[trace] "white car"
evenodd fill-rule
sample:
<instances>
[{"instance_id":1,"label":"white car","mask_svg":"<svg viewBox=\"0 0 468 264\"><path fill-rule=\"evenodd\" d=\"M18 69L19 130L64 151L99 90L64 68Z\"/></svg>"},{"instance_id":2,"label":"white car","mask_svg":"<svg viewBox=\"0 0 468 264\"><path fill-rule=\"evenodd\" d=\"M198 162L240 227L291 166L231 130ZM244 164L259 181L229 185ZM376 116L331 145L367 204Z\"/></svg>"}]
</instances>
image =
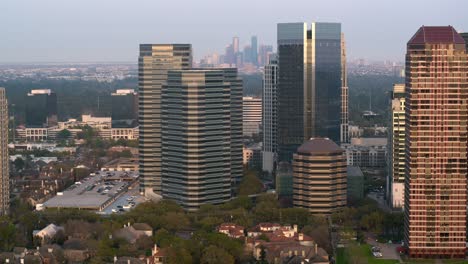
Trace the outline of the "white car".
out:
<instances>
[{"instance_id":1,"label":"white car","mask_svg":"<svg viewBox=\"0 0 468 264\"><path fill-rule=\"evenodd\" d=\"M373 256L377 258L381 258L382 256L383 255L379 252L373 252Z\"/></svg>"},{"instance_id":2,"label":"white car","mask_svg":"<svg viewBox=\"0 0 468 264\"><path fill-rule=\"evenodd\" d=\"M113 213L117 213L118 211L118 210L114 208L111 210Z\"/></svg>"}]
</instances>

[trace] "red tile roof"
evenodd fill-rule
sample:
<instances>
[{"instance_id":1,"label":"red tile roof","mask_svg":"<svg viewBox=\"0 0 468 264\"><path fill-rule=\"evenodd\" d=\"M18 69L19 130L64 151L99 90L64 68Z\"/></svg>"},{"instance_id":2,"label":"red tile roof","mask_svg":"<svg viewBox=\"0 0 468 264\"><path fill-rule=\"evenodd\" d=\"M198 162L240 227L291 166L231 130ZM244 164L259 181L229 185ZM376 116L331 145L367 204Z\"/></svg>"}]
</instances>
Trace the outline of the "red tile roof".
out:
<instances>
[{"instance_id":1,"label":"red tile roof","mask_svg":"<svg viewBox=\"0 0 468 264\"><path fill-rule=\"evenodd\" d=\"M461 44L465 44L464 40L457 32L452 26L422 26L410 40L407 44L413 44L436 43L448 43Z\"/></svg>"}]
</instances>

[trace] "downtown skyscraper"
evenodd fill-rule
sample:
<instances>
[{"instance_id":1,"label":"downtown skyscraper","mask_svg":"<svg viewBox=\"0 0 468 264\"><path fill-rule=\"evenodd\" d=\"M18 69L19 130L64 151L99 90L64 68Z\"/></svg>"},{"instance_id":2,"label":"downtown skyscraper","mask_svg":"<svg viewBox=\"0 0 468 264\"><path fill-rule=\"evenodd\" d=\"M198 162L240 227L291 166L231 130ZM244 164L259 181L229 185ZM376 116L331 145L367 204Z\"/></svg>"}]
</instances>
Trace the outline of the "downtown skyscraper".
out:
<instances>
[{"instance_id":1,"label":"downtown skyscraper","mask_svg":"<svg viewBox=\"0 0 468 264\"><path fill-rule=\"evenodd\" d=\"M406 63L406 97L405 102L406 128L405 197L404 206L405 216L404 241L410 257L421 258L464 258L466 253L467 173L467 162L468 76L468 57L463 39L452 26L432 27L422 26L407 44Z\"/></svg>"},{"instance_id":2,"label":"downtown skyscraper","mask_svg":"<svg viewBox=\"0 0 468 264\"><path fill-rule=\"evenodd\" d=\"M279 71L277 96L278 130L277 136L278 140L278 157L280 161L291 161L293 154L302 143L312 137L327 137L339 144L342 138L341 129L342 119L347 116L347 108L342 107L343 102L342 91L346 84L346 75L342 72L345 58L343 37L340 23L312 23L309 30L307 23L280 23L277 28L278 36L278 67Z\"/></svg>"},{"instance_id":3,"label":"downtown skyscraper","mask_svg":"<svg viewBox=\"0 0 468 264\"><path fill-rule=\"evenodd\" d=\"M161 183L162 185L161 174L162 159L161 152L161 93L162 85L166 83L167 79L167 74L169 70L177 70L190 69L192 66L192 49L190 44L140 44L139 62L139 123L140 127L139 138L139 162L140 184L140 191L151 197L154 193L158 195L162 194Z\"/></svg>"},{"instance_id":4,"label":"downtown skyscraper","mask_svg":"<svg viewBox=\"0 0 468 264\"><path fill-rule=\"evenodd\" d=\"M254 65L258 65L258 43L257 36L252 36L251 39L251 59L250 57L251 63L253 63Z\"/></svg>"},{"instance_id":5,"label":"downtown skyscraper","mask_svg":"<svg viewBox=\"0 0 468 264\"><path fill-rule=\"evenodd\" d=\"M8 124L9 120L8 113L8 107L5 90L4 88L0 88L0 216L7 214L9 210L10 196L9 170L8 140Z\"/></svg>"}]
</instances>

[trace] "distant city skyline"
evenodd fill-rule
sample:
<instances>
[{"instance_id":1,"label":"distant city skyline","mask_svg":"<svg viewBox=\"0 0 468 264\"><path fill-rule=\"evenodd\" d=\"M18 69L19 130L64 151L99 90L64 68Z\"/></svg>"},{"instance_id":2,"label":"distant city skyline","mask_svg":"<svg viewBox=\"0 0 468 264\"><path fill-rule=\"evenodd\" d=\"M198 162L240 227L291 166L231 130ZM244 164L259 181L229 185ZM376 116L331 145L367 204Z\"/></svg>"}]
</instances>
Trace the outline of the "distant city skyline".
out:
<instances>
[{"instance_id":1,"label":"distant city skyline","mask_svg":"<svg viewBox=\"0 0 468 264\"><path fill-rule=\"evenodd\" d=\"M468 22L465 18L468 2L462 0L430 1L417 0L408 2L402 0L379 2L368 0L346 1L341 0L319 1L296 0L275 2L273 6L269 0L252 1L240 0L233 2L223 2L212 0L184 1L182 10L180 2L164 2L164 6L159 1L143 0L136 1L110 0L93 1L89 0L73 1L46 0L42 1L20 0L18 1L1 1L0 8L4 12L0 19L0 31L4 40L0 45L0 63L67 62L136 62L139 44L148 43L192 43L196 61L209 53L222 53L234 36L239 37L239 48L249 44L251 36L258 35L258 45L264 44L276 46L276 23L300 21L340 22L347 37L348 59L364 58L370 60L381 60L404 61L406 40L413 34L413 29L425 25L451 25L461 31L468 31ZM168 10L177 10L177 15L173 12ZM419 10L415 17L414 10Z\"/></svg>"}]
</instances>

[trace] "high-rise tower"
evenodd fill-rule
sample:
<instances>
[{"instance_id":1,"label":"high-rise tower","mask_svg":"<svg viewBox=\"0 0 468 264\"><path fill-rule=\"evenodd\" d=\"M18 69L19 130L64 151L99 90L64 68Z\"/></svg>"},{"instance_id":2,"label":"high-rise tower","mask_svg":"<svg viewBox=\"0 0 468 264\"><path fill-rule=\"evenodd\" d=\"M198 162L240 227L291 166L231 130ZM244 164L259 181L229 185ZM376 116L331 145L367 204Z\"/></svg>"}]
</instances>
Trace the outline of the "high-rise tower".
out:
<instances>
[{"instance_id":1,"label":"high-rise tower","mask_svg":"<svg viewBox=\"0 0 468 264\"><path fill-rule=\"evenodd\" d=\"M262 98L252 97L243 97L243 136L252 137L259 134L262 121Z\"/></svg>"},{"instance_id":2,"label":"high-rise tower","mask_svg":"<svg viewBox=\"0 0 468 264\"><path fill-rule=\"evenodd\" d=\"M8 107L5 90L4 88L0 88L0 216L7 214L9 209L10 188L9 177L9 166L8 143L8 124L9 120L8 115Z\"/></svg>"},{"instance_id":3,"label":"high-rise tower","mask_svg":"<svg viewBox=\"0 0 468 264\"><path fill-rule=\"evenodd\" d=\"M251 61L254 65L258 65L258 45L257 36L252 36L251 39Z\"/></svg>"},{"instance_id":4,"label":"high-rise tower","mask_svg":"<svg viewBox=\"0 0 468 264\"><path fill-rule=\"evenodd\" d=\"M342 91L344 84L342 69L344 57L342 36L340 23L312 23L309 30L306 23L283 23L278 25L278 64L279 72L277 96L278 100L278 156L280 161L291 161L292 155L302 143L312 137L327 137L339 144L341 138L342 106Z\"/></svg>"},{"instance_id":5,"label":"high-rise tower","mask_svg":"<svg viewBox=\"0 0 468 264\"><path fill-rule=\"evenodd\" d=\"M468 32L464 32L466 33L460 33L460 34L465 41L465 46L468 53Z\"/></svg>"},{"instance_id":6,"label":"high-rise tower","mask_svg":"<svg viewBox=\"0 0 468 264\"><path fill-rule=\"evenodd\" d=\"M235 54L239 53L240 49L239 51L239 37L235 36L234 38L233 36L233 40L232 45L234 54Z\"/></svg>"},{"instance_id":7,"label":"high-rise tower","mask_svg":"<svg viewBox=\"0 0 468 264\"><path fill-rule=\"evenodd\" d=\"M342 67L341 71L342 77L341 102L341 118L340 141L342 143L349 143L349 131L348 127L349 123L348 98L347 70L346 52L344 35L342 32L341 39L341 63Z\"/></svg>"},{"instance_id":8,"label":"high-rise tower","mask_svg":"<svg viewBox=\"0 0 468 264\"><path fill-rule=\"evenodd\" d=\"M263 171L267 171L270 175L273 171L275 165L277 149L277 96L278 66L276 57L272 57L269 62L264 68L262 101L263 99L262 112L262 126L263 140L262 161Z\"/></svg>"},{"instance_id":9,"label":"high-rise tower","mask_svg":"<svg viewBox=\"0 0 468 264\"><path fill-rule=\"evenodd\" d=\"M163 163L162 172L162 189L163 197L177 202L190 211L197 210L202 204L218 204L228 201L231 197L231 191L232 183L238 181L239 169L242 173L242 164L238 165L237 160L232 158L233 153L237 154L233 148L237 143L239 136L242 140L242 124L238 127L236 122L233 126L232 111L242 112L242 101L237 101L238 107L232 107L232 99L236 97L238 87L236 83L231 83L233 71L229 69L224 70L210 69L194 69L192 70L169 71L167 84L163 85L162 104L162 159ZM242 159L242 155L238 156Z\"/></svg>"},{"instance_id":10,"label":"high-rise tower","mask_svg":"<svg viewBox=\"0 0 468 264\"><path fill-rule=\"evenodd\" d=\"M140 127L139 138L139 153L140 191L150 196L154 193L161 195L161 101L161 91L162 85L166 83L168 70L189 69L192 67L192 50L190 44L141 44L139 58L139 123Z\"/></svg>"},{"instance_id":11,"label":"high-rise tower","mask_svg":"<svg viewBox=\"0 0 468 264\"><path fill-rule=\"evenodd\" d=\"M43 127L47 127L56 125L58 120L57 115L57 97L55 93L49 89L35 89L26 95L25 102L26 126L38 128Z\"/></svg>"},{"instance_id":12,"label":"high-rise tower","mask_svg":"<svg viewBox=\"0 0 468 264\"><path fill-rule=\"evenodd\" d=\"M406 123L405 202L404 241L410 257L423 258L464 258L466 250L467 160L468 78L468 57L463 39L452 26L432 27L422 26L407 44L406 63L406 97L405 107Z\"/></svg>"},{"instance_id":13,"label":"high-rise tower","mask_svg":"<svg viewBox=\"0 0 468 264\"><path fill-rule=\"evenodd\" d=\"M393 208L402 208L404 203L404 190L405 168L405 123L405 84L395 84L391 93L391 106L389 132L389 141L387 145L389 149L388 162L389 160L388 167L389 171L388 176L388 186L387 193L389 198L388 201Z\"/></svg>"},{"instance_id":14,"label":"high-rise tower","mask_svg":"<svg viewBox=\"0 0 468 264\"><path fill-rule=\"evenodd\" d=\"M137 126L138 118L138 104L137 102L138 98L138 94L132 89L119 89L115 91L117 92L111 94L111 99L112 103L111 106L112 128L132 128Z\"/></svg>"}]
</instances>

